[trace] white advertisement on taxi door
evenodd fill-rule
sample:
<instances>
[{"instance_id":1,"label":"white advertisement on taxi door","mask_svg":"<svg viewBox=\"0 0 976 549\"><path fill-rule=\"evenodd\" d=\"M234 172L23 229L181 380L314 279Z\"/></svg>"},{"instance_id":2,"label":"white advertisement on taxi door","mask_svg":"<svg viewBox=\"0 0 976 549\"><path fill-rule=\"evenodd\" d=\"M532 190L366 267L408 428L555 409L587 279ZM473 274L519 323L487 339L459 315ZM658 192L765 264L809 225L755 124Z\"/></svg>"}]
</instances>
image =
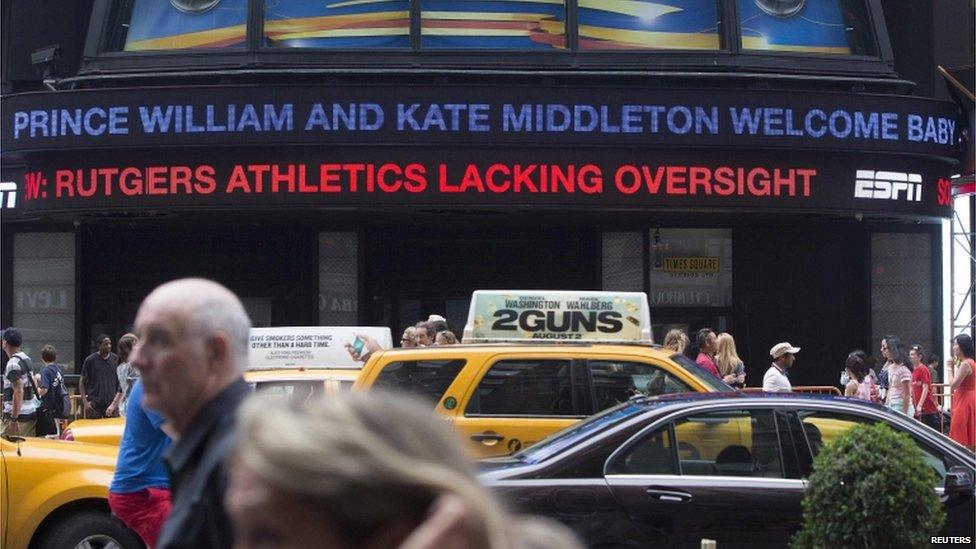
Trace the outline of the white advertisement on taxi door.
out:
<instances>
[{"instance_id":1,"label":"white advertisement on taxi door","mask_svg":"<svg viewBox=\"0 0 976 549\"><path fill-rule=\"evenodd\" d=\"M252 370L259 369L325 368L342 369L361 369L364 363L354 359L354 355L361 356L371 351L374 345L381 349L392 348L392 336L388 327L276 327L272 328L252 328L249 339L248 352L248 368Z\"/></svg>"}]
</instances>

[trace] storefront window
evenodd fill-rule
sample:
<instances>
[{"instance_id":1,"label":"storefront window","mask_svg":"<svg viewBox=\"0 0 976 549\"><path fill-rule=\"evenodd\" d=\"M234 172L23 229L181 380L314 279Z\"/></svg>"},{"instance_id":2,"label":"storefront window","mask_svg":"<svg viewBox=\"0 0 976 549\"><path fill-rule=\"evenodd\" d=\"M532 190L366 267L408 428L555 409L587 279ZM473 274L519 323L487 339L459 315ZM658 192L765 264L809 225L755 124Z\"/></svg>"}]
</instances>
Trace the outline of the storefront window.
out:
<instances>
[{"instance_id":1,"label":"storefront window","mask_svg":"<svg viewBox=\"0 0 976 549\"><path fill-rule=\"evenodd\" d=\"M358 235L353 232L325 232L319 234L318 242L319 262L318 268L319 274L319 324L325 326L354 326L358 324Z\"/></svg>"},{"instance_id":2,"label":"storefront window","mask_svg":"<svg viewBox=\"0 0 976 549\"><path fill-rule=\"evenodd\" d=\"M13 325L20 329L24 337L23 350L40 365L40 352L43 345L52 344L57 351L57 363L65 365L67 373L73 371L75 359L75 235L71 233L17 233L14 238L13 273Z\"/></svg>"},{"instance_id":3,"label":"storefront window","mask_svg":"<svg viewBox=\"0 0 976 549\"><path fill-rule=\"evenodd\" d=\"M486 49L495 50L562 49L566 48L565 16L566 10L562 0L421 0L421 47L433 49Z\"/></svg>"},{"instance_id":4,"label":"storefront window","mask_svg":"<svg viewBox=\"0 0 976 549\"><path fill-rule=\"evenodd\" d=\"M580 50L633 50L656 49L701 50L721 50L719 3L715 0L668 0L664 1L624 0L579 0L579 38Z\"/></svg>"},{"instance_id":5,"label":"storefront window","mask_svg":"<svg viewBox=\"0 0 976 549\"><path fill-rule=\"evenodd\" d=\"M738 0L743 50L775 51L849 55L869 55L873 53L869 38L869 27L862 0Z\"/></svg>"},{"instance_id":6,"label":"storefront window","mask_svg":"<svg viewBox=\"0 0 976 549\"><path fill-rule=\"evenodd\" d=\"M410 23L409 0L347 0L319 2L309 2L302 0L265 0L264 45L270 47L293 48L343 48L352 49L375 48L407 48L410 44Z\"/></svg>"},{"instance_id":7,"label":"storefront window","mask_svg":"<svg viewBox=\"0 0 976 549\"><path fill-rule=\"evenodd\" d=\"M730 307L732 303L732 229L688 229L660 228L651 231L650 264L650 286L649 299L651 307Z\"/></svg>"},{"instance_id":8,"label":"storefront window","mask_svg":"<svg viewBox=\"0 0 976 549\"><path fill-rule=\"evenodd\" d=\"M602 289L610 291L644 291L644 260L643 251L644 245L643 232L608 232L603 234L602 253L603 257L602 268Z\"/></svg>"},{"instance_id":9,"label":"storefront window","mask_svg":"<svg viewBox=\"0 0 976 549\"><path fill-rule=\"evenodd\" d=\"M109 49L131 52L157 50L173 50L218 48L243 49L246 43L248 0L125 0L115 4L110 23Z\"/></svg>"},{"instance_id":10,"label":"storefront window","mask_svg":"<svg viewBox=\"0 0 976 549\"><path fill-rule=\"evenodd\" d=\"M930 266L932 262L931 237L926 233L874 233L871 238L871 308L872 344L876 354L882 338L890 334L898 335L907 346L918 343L926 349L934 349L932 272Z\"/></svg>"}]
</instances>

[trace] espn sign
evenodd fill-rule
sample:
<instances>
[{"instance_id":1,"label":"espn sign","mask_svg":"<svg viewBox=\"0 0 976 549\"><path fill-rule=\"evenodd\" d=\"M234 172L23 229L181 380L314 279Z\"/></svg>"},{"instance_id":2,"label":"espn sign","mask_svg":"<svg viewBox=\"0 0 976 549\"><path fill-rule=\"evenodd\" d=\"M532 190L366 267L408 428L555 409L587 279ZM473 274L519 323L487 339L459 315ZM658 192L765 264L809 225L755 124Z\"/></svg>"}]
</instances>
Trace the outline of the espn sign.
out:
<instances>
[{"instance_id":1,"label":"espn sign","mask_svg":"<svg viewBox=\"0 0 976 549\"><path fill-rule=\"evenodd\" d=\"M857 170L854 194L855 198L898 200L904 198L905 200L920 202L922 189L922 175L913 173L865 170Z\"/></svg>"},{"instance_id":2,"label":"espn sign","mask_svg":"<svg viewBox=\"0 0 976 549\"><path fill-rule=\"evenodd\" d=\"M0 209L12 209L16 207L17 191L17 186L16 182L0 182Z\"/></svg>"}]
</instances>

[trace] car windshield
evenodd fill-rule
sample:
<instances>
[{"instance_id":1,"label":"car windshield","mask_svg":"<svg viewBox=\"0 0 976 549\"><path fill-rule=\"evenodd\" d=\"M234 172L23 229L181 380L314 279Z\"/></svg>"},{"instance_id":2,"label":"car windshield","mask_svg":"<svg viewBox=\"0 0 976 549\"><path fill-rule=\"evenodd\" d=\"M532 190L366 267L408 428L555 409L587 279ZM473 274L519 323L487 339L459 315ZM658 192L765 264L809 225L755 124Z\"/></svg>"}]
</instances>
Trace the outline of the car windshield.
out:
<instances>
[{"instance_id":1,"label":"car windshield","mask_svg":"<svg viewBox=\"0 0 976 549\"><path fill-rule=\"evenodd\" d=\"M707 386L710 391L719 392L730 392L735 390L732 387L713 375L711 373L700 366L694 361L682 354L677 353L670 356L670 359L677 363L692 374L700 381Z\"/></svg>"},{"instance_id":2,"label":"car windshield","mask_svg":"<svg viewBox=\"0 0 976 549\"><path fill-rule=\"evenodd\" d=\"M640 405L633 403L623 403L584 420L558 432L519 453L515 457L526 463L539 463L589 437L593 433L620 423L648 409L646 405Z\"/></svg>"}]
</instances>

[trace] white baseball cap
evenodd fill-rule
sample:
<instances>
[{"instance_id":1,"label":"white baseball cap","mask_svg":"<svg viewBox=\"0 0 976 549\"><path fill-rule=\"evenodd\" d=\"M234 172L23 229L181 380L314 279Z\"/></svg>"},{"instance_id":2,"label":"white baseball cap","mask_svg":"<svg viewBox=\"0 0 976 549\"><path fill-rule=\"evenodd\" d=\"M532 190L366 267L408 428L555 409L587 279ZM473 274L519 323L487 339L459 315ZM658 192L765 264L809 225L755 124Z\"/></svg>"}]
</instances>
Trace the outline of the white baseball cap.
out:
<instances>
[{"instance_id":1,"label":"white baseball cap","mask_svg":"<svg viewBox=\"0 0 976 549\"><path fill-rule=\"evenodd\" d=\"M799 352L801 348L792 346L789 342L781 342L773 346L770 350L770 354L773 359L776 359L782 356L783 354L790 353L794 354Z\"/></svg>"},{"instance_id":2,"label":"white baseball cap","mask_svg":"<svg viewBox=\"0 0 976 549\"><path fill-rule=\"evenodd\" d=\"M429 322L446 322L446 320L443 316L436 314L430 314L427 320Z\"/></svg>"}]
</instances>

